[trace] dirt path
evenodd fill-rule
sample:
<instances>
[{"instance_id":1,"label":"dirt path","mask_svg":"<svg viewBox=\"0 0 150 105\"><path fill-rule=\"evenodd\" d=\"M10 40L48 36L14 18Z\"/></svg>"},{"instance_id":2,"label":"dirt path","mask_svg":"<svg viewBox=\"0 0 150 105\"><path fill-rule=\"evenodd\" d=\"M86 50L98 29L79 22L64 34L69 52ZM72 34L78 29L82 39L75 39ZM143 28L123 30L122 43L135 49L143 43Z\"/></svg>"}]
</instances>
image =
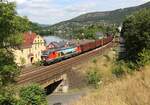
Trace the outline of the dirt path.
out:
<instances>
[{"instance_id":1,"label":"dirt path","mask_svg":"<svg viewBox=\"0 0 150 105\"><path fill-rule=\"evenodd\" d=\"M64 93L55 93L48 96L47 97L48 105L54 105L56 103L61 103L61 105L70 105L68 104L78 100L82 97L86 95L88 91L86 90L83 91L74 92Z\"/></svg>"}]
</instances>

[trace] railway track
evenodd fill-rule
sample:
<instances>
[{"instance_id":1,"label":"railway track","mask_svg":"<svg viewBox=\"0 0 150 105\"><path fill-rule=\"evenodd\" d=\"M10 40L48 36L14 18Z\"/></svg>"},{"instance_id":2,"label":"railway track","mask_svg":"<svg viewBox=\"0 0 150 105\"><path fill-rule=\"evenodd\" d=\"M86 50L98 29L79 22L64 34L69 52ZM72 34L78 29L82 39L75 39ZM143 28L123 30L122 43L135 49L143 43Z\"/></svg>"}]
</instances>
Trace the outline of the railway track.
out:
<instances>
[{"instance_id":1,"label":"railway track","mask_svg":"<svg viewBox=\"0 0 150 105\"><path fill-rule=\"evenodd\" d=\"M25 72L26 71L22 72L22 73L18 79L17 80L18 84L21 84L30 83L28 82L32 83L32 82L41 84L45 83L50 80L56 77L57 76L62 74L68 70L72 68L71 67L77 64L79 64L86 60L87 60L92 57L97 55L98 54L102 53L102 50L104 50L111 47L112 46L112 42L100 48L95 49L91 51L85 53L69 59L65 60L61 62L59 62L55 64L53 64L49 66L44 66L32 69Z\"/></svg>"},{"instance_id":2,"label":"railway track","mask_svg":"<svg viewBox=\"0 0 150 105\"><path fill-rule=\"evenodd\" d=\"M40 69L44 67L45 66L38 66L40 67L32 66L34 67L23 68L21 72L21 74L26 74L31 72L37 69Z\"/></svg>"}]
</instances>

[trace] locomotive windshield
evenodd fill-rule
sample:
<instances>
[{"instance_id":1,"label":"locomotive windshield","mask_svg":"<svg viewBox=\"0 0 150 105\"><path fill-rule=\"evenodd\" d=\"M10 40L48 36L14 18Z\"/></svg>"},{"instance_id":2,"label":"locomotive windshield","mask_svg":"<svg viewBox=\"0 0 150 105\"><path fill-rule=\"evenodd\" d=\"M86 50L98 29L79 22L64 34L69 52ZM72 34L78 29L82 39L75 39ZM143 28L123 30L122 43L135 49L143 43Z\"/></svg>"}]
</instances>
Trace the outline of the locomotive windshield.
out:
<instances>
[{"instance_id":1,"label":"locomotive windshield","mask_svg":"<svg viewBox=\"0 0 150 105\"><path fill-rule=\"evenodd\" d=\"M43 50L42 55L48 55L49 53L49 51L44 51Z\"/></svg>"}]
</instances>

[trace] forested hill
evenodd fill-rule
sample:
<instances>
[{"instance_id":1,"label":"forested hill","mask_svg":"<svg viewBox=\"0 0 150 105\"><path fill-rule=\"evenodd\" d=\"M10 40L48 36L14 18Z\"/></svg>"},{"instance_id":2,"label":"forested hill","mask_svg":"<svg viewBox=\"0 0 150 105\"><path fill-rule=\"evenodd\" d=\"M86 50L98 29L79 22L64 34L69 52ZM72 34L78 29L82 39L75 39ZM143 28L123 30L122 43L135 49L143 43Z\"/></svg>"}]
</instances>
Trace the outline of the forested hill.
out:
<instances>
[{"instance_id":1,"label":"forested hill","mask_svg":"<svg viewBox=\"0 0 150 105\"><path fill-rule=\"evenodd\" d=\"M97 22L99 21L111 23L115 23L119 24L122 23L122 22L126 16L132 14L134 12L144 8L150 8L150 2L149 2L147 3L146 3L142 5L134 7L125 8L123 9L119 9L112 11L100 12L96 12L84 14L70 20L66 21L56 24L56 25L60 25L64 23L68 23L66 24L73 22L81 23L92 22Z\"/></svg>"},{"instance_id":2,"label":"forested hill","mask_svg":"<svg viewBox=\"0 0 150 105\"><path fill-rule=\"evenodd\" d=\"M150 2L149 2L145 3L145 4L133 7L126 8L122 9L112 10L114 11L97 12L89 13L81 15L70 20L61 22L44 28L44 31L43 31L39 30L39 33L40 31L42 35L43 33L44 32L49 33L53 33L57 35L60 34L68 34L73 31L71 30L76 30L77 28L79 29L86 26L93 24L116 24L120 25L122 23L126 16L127 16L133 13L134 12L144 8L150 8ZM43 28L41 29L43 30ZM60 31L61 29L61 33ZM49 31L46 31L47 30ZM65 33L62 33L63 32Z\"/></svg>"},{"instance_id":3,"label":"forested hill","mask_svg":"<svg viewBox=\"0 0 150 105\"><path fill-rule=\"evenodd\" d=\"M96 12L84 14L75 18L72 19L66 22L83 22L94 21L92 22L99 21L103 21L105 22L118 24L122 23L122 22L127 15L129 15L134 12L140 9L145 8L150 8L150 2L147 3L139 6L127 8L115 10L113 11L100 12Z\"/></svg>"}]
</instances>

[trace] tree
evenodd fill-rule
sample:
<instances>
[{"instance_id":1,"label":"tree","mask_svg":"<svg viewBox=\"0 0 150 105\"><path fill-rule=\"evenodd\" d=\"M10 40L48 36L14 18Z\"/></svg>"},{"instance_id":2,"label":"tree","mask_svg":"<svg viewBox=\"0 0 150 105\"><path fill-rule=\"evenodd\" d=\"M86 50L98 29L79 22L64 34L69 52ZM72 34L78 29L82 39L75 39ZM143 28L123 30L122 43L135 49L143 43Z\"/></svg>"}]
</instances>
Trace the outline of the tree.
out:
<instances>
[{"instance_id":1,"label":"tree","mask_svg":"<svg viewBox=\"0 0 150 105\"><path fill-rule=\"evenodd\" d=\"M34 85L31 85L27 87L23 87L20 91L20 97L21 99L20 104L23 105L46 105L47 103L46 102L45 93L43 89L41 89L38 85L32 84Z\"/></svg>"},{"instance_id":2,"label":"tree","mask_svg":"<svg viewBox=\"0 0 150 105\"><path fill-rule=\"evenodd\" d=\"M5 3L1 2L0 5L0 79L2 83L3 86L7 86L6 85L13 82L15 78L19 73L19 69L17 65L16 65L14 61L14 57L11 49L22 43L22 33L27 30L28 26L28 20L25 18L17 16L17 14L15 8L16 8L15 3Z\"/></svg>"},{"instance_id":3,"label":"tree","mask_svg":"<svg viewBox=\"0 0 150 105\"><path fill-rule=\"evenodd\" d=\"M18 37L22 35L20 34L28 29L28 21L25 17L21 17L17 16L17 14L15 8L16 7L15 3L2 3L4 2L0 3L0 48L4 48L10 46L8 47L12 46L10 47L16 46L16 45L21 43L22 39L21 41Z\"/></svg>"},{"instance_id":4,"label":"tree","mask_svg":"<svg viewBox=\"0 0 150 105\"><path fill-rule=\"evenodd\" d=\"M0 105L16 105L17 104L17 100L15 96L16 96L16 95L13 88L11 87L7 87L5 88L1 88L0 91Z\"/></svg>"},{"instance_id":5,"label":"tree","mask_svg":"<svg viewBox=\"0 0 150 105\"><path fill-rule=\"evenodd\" d=\"M125 46L127 54L127 60L134 62L135 62L140 59L139 58L138 54L145 48L146 49L150 49L150 9L142 9L144 10L140 10L140 11L135 13L127 18L125 20L123 23L123 27L121 33L122 37L123 36L125 40Z\"/></svg>"},{"instance_id":6,"label":"tree","mask_svg":"<svg viewBox=\"0 0 150 105\"><path fill-rule=\"evenodd\" d=\"M28 19L25 17L21 17L17 15L15 8L16 8L15 3L11 3L7 2L8 3L0 2L0 105L29 105L29 104L28 103L26 104L20 102L28 102L28 100L29 99L24 97L30 96L33 102L30 105L40 105L39 103L46 103L43 90L39 89L41 88L34 85L29 87L23 88L20 92L20 99L19 101L16 97L17 92L13 89L13 86L15 82L15 78L19 75L20 71L20 69L14 61L14 56L12 52L12 48L15 48L19 46L22 42L22 33L27 30L28 30ZM44 104L40 104L42 105L44 105ZM31 95L30 93L31 91Z\"/></svg>"},{"instance_id":7,"label":"tree","mask_svg":"<svg viewBox=\"0 0 150 105\"><path fill-rule=\"evenodd\" d=\"M138 55L140 60L139 60L138 64L141 66L147 65L150 64L150 49L143 49L142 52L141 51Z\"/></svg>"},{"instance_id":8,"label":"tree","mask_svg":"<svg viewBox=\"0 0 150 105\"><path fill-rule=\"evenodd\" d=\"M16 96L14 91L12 87L14 86L12 85L15 81L15 78L19 75L20 69L16 64L14 61L14 57L11 49L15 47L20 44L21 44L22 40L22 32L26 31L26 30L28 26L28 21L27 19L23 17L19 17L16 12L15 7L16 9L15 3L12 3L0 1L0 104L3 105L15 105L16 101Z\"/></svg>"}]
</instances>

